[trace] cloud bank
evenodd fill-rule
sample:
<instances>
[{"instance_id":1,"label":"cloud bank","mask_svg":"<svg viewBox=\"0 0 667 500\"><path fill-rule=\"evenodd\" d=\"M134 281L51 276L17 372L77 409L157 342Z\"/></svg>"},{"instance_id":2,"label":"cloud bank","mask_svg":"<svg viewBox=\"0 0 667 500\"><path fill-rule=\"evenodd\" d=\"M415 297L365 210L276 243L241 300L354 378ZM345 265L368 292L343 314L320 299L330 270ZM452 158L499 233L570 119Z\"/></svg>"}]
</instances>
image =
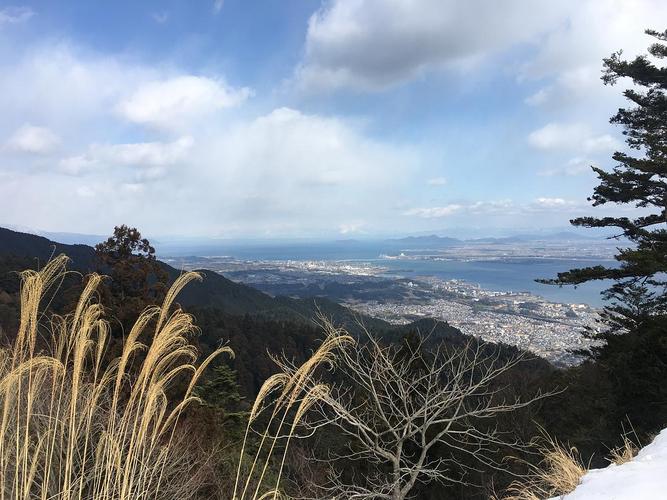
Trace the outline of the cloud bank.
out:
<instances>
[{"instance_id":1,"label":"cloud bank","mask_svg":"<svg viewBox=\"0 0 667 500\"><path fill-rule=\"evenodd\" d=\"M644 51L649 41L641 32L667 16L667 4L651 0L567 0L560 2L420 0L327 0L316 6L303 30L303 46L278 70L262 69L262 81L252 81L249 60L236 75L223 60L234 57L233 47L180 64L166 56L159 58L98 49L62 35L26 43L22 34L41 14L25 7L0 7L0 37L13 43L0 46L0 195L12 209L7 222L46 229L101 233L120 223L136 224L149 233L236 236L308 236L422 231L453 220L458 224L539 223L565 224L570 216L588 210L585 200L595 180L585 176L591 164L608 166L610 152L623 147L621 135L607 124L608 116L623 102L619 88L605 88L599 81L602 58L623 47L631 54ZM146 22L161 32L177 28L175 16L145 13ZM226 19L222 0L203 5L209 18ZM276 42L268 33L261 51L272 51ZM470 109L460 109L476 92L482 93Z\"/></svg>"}]
</instances>

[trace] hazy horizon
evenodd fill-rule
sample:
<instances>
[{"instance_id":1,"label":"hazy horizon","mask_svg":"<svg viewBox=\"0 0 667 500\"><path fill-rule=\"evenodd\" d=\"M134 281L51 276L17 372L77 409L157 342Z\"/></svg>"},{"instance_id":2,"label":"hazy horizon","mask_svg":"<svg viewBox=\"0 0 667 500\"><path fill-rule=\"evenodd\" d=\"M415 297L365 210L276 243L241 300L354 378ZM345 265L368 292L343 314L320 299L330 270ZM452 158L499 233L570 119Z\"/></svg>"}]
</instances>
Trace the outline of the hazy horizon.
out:
<instances>
[{"instance_id":1,"label":"hazy horizon","mask_svg":"<svg viewBox=\"0 0 667 500\"><path fill-rule=\"evenodd\" d=\"M338 243L351 241L364 242L376 242L388 240L425 237L433 236L461 240L462 242L488 238L537 237L541 236L552 237L560 234L569 235L582 239L603 240L611 236L611 232L598 229L579 228L572 226L556 226L558 227L470 228L463 227L435 229L415 232L359 233L353 235L327 234L293 237L288 236L226 237L222 236L200 235L158 234L143 233L153 244L181 244L186 245L206 244L210 245L221 244L244 245L264 244L325 243ZM14 231L43 236L65 244L83 244L92 245L109 237L111 233L105 234L82 233L70 231L49 231L39 228L0 223L0 226Z\"/></svg>"}]
</instances>

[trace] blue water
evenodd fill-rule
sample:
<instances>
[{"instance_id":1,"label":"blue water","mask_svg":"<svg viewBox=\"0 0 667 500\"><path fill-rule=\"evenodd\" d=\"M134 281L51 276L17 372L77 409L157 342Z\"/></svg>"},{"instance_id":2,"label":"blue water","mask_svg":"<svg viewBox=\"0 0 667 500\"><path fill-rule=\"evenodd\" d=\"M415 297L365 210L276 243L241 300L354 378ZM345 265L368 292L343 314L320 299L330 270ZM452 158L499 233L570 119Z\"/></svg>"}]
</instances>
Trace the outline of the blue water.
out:
<instances>
[{"instance_id":1,"label":"blue water","mask_svg":"<svg viewBox=\"0 0 667 500\"><path fill-rule=\"evenodd\" d=\"M599 293L610 286L608 282L592 282L574 287L570 286L562 287L537 283L535 279L556 277L557 273L577 267L584 267L602 264L600 261L593 261L558 259L532 259L510 260L476 261L397 260L396 260L383 259L377 261L378 265L389 268L392 272L404 277L432 276L446 280L457 279L479 284L483 288L496 291L529 292L553 302L570 303L584 303L599 308L603 303Z\"/></svg>"}]
</instances>

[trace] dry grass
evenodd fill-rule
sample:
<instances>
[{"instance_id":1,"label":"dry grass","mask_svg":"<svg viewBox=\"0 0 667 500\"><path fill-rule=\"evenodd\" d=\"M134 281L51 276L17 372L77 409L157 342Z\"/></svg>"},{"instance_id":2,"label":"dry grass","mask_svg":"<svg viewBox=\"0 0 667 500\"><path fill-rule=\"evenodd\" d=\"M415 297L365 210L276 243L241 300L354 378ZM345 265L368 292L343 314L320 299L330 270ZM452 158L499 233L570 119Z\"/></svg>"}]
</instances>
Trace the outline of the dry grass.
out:
<instances>
[{"instance_id":1,"label":"dry grass","mask_svg":"<svg viewBox=\"0 0 667 500\"><path fill-rule=\"evenodd\" d=\"M545 434L544 439L545 444L540 447L539 452L543 458L538 466L529 465L531 472L523 480L514 482L508 489L507 495L503 496L503 500L542 500L546 498L562 495L572 492L578 485L582 476L589 470L581 461L576 448L567 448ZM608 459L610 463L621 465L630 461L635 457L640 449L637 436L632 429L631 433L636 440L631 439L627 433L623 437L623 444L617 448L610 450Z\"/></svg>"},{"instance_id":2,"label":"dry grass","mask_svg":"<svg viewBox=\"0 0 667 500\"><path fill-rule=\"evenodd\" d=\"M161 307L150 307L142 313L123 342L121 355L109 363L103 363L110 330L101 305L94 300L101 276L91 274L72 315L46 317L47 297L65 275L67 258L61 255L48 263L41 271L22 272L20 326L14 344L0 350L0 500L169 500L186 500L197 497L203 482L202 471L207 469L206 457L192 450L193 437L177 425L185 407L199 399L192 392L209 362L222 353L234 354L228 347L221 347L197 365L197 352L187 339L194 328L193 317L172 305L178 293L190 281L201 278L197 273L185 273L174 282ZM299 367L281 365L285 370L266 381L252 407L238 463L233 500L281 498L280 482L290 441L307 410L328 393L328 386L310 384L313 373L321 364L333 363L335 350L352 342L351 337L333 330L312 357ZM246 447L250 433L259 435L257 448L247 467ZM184 380L186 388L177 400L167 398L176 382L181 388ZM140 342L139 338L151 338L150 346Z\"/></svg>"},{"instance_id":3,"label":"dry grass","mask_svg":"<svg viewBox=\"0 0 667 500\"><path fill-rule=\"evenodd\" d=\"M582 477L588 470L582 463L576 448L572 447L565 447L552 438L546 438L545 442L540 449L543 460L536 466L531 465L531 471L523 480L514 482L508 489L507 494L502 498L506 500L540 500L572 492L578 485Z\"/></svg>"},{"instance_id":4,"label":"dry grass","mask_svg":"<svg viewBox=\"0 0 667 500\"><path fill-rule=\"evenodd\" d=\"M185 407L197 399L191 393L205 366L216 356L230 349L222 347L197 366L193 365L198 354L187 338L194 328L192 316L172 307L174 298L187 283L200 277L194 273L186 273L175 282L161 307L152 307L142 313L126 339L120 357L104 367L102 362L107 345L109 328L102 316L103 308L93 300L101 276L91 275L73 313L66 317L52 317L47 321L42 309L45 295L64 275L67 258L59 255L41 270L22 272L20 327L14 344L0 351L0 499L55 500L187 499L195 496L200 485L200 459L194 454L184 453L181 443L188 439L177 432L177 423ZM169 401L166 395L177 379L186 381L187 387L179 401ZM151 345L142 345L137 338L152 327ZM38 349L39 339L48 338L46 349Z\"/></svg>"},{"instance_id":5,"label":"dry grass","mask_svg":"<svg viewBox=\"0 0 667 500\"><path fill-rule=\"evenodd\" d=\"M640 449L638 445L627 436L623 436L623 445L610 451L609 461L617 465L621 465L632 460L637 454Z\"/></svg>"}]
</instances>

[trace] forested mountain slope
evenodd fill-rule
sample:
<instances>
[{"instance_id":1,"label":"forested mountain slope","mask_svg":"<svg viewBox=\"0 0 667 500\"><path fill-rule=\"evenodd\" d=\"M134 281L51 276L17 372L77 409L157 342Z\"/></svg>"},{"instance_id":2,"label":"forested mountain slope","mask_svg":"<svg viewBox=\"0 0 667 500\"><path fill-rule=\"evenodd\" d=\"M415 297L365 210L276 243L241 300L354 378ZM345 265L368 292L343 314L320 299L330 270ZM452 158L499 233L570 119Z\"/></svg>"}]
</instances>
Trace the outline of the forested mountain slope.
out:
<instances>
[{"instance_id":1,"label":"forested mountain slope","mask_svg":"<svg viewBox=\"0 0 667 500\"><path fill-rule=\"evenodd\" d=\"M272 297L247 285L234 282L217 273L207 270L200 270L204 281L190 284L179 296L179 301L183 306L212 307L233 315L250 315L273 319L303 321L311 321L320 313L339 323L353 329L359 319L370 329L387 329L391 326L383 321L368 317L362 317L347 308L323 298L301 299L294 299L287 297ZM71 269L86 273L94 269L95 263L95 248L85 245L72 245L55 242L43 237L0 228L0 257L12 256L27 259L22 261L24 266L38 267L55 255L63 253L71 258ZM171 280L175 279L182 271L161 262ZM11 269L7 271L15 271L20 268Z\"/></svg>"}]
</instances>

